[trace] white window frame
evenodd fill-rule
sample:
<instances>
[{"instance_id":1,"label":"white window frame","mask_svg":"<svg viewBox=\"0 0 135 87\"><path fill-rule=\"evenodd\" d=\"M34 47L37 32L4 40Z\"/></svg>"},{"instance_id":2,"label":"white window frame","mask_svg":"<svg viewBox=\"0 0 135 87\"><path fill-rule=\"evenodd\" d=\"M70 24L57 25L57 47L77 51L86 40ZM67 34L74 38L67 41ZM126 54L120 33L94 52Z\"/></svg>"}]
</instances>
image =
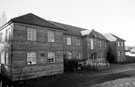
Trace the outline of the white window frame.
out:
<instances>
[{"instance_id":1,"label":"white window frame","mask_svg":"<svg viewBox=\"0 0 135 87\"><path fill-rule=\"evenodd\" d=\"M121 44L122 48L124 46L122 41Z\"/></svg>"},{"instance_id":2,"label":"white window frame","mask_svg":"<svg viewBox=\"0 0 135 87\"><path fill-rule=\"evenodd\" d=\"M78 52L77 55L77 59L81 59L81 52Z\"/></svg>"},{"instance_id":3,"label":"white window frame","mask_svg":"<svg viewBox=\"0 0 135 87\"><path fill-rule=\"evenodd\" d=\"M90 46L91 44L90 48L93 49L94 49L94 45L93 41L94 43L93 39L90 39Z\"/></svg>"},{"instance_id":4,"label":"white window frame","mask_svg":"<svg viewBox=\"0 0 135 87\"><path fill-rule=\"evenodd\" d=\"M105 48L107 44L105 41L104 45L105 43Z\"/></svg>"},{"instance_id":5,"label":"white window frame","mask_svg":"<svg viewBox=\"0 0 135 87\"><path fill-rule=\"evenodd\" d=\"M54 42L55 40L55 32L51 30L48 30L48 42Z\"/></svg>"},{"instance_id":6,"label":"white window frame","mask_svg":"<svg viewBox=\"0 0 135 87\"><path fill-rule=\"evenodd\" d=\"M0 42L2 42L2 40L3 36L2 38L3 33L1 31L0 36Z\"/></svg>"},{"instance_id":7,"label":"white window frame","mask_svg":"<svg viewBox=\"0 0 135 87\"><path fill-rule=\"evenodd\" d=\"M36 52L27 52L27 65L32 65L37 63L37 59Z\"/></svg>"},{"instance_id":8,"label":"white window frame","mask_svg":"<svg viewBox=\"0 0 135 87\"><path fill-rule=\"evenodd\" d=\"M72 44L71 39L71 37L67 37L67 45L71 45Z\"/></svg>"},{"instance_id":9,"label":"white window frame","mask_svg":"<svg viewBox=\"0 0 135 87\"><path fill-rule=\"evenodd\" d=\"M72 52L68 51L67 54L67 59L72 59Z\"/></svg>"},{"instance_id":10,"label":"white window frame","mask_svg":"<svg viewBox=\"0 0 135 87\"><path fill-rule=\"evenodd\" d=\"M9 53L7 51L5 54L5 65L9 65Z\"/></svg>"},{"instance_id":11,"label":"white window frame","mask_svg":"<svg viewBox=\"0 0 135 87\"><path fill-rule=\"evenodd\" d=\"M7 29L6 30L6 36L5 41L8 42L10 38L10 28L9 28Z\"/></svg>"},{"instance_id":12,"label":"white window frame","mask_svg":"<svg viewBox=\"0 0 135 87\"><path fill-rule=\"evenodd\" d=\"M120 45L120 42L118 40L117 44L119 48Z\"/></svg>"},{"instance_id":13,"label":"white window frame","mask_svg":"<svg viewBox=\"0 0 135 87\"><path fill-rule=\"evenodd\" d=\"M80 39L78 38L76 38L76 45L80 45Z\"/></svg>"},{"instance_id":14,"label":"white window frame","mask_svg":"<svg viewBox=\"0 0 135 87\"><path fill-rule=\"evenodd\" d=\"M1 52L1 64L5 64L5 52Z\"/></svg>"},{"instance_id":15,"label":"white window frame","mask_svg":"<svg viewBox=\"0 0 135 87\"><path fill-rule=\"evenodd\" d=\"M50 63L55 63L55 52L48 52L48 57L47 62Z\"/></svg>"},{"instance_id":16,"label":"white window frame","mask_svg":"<svg viewBox=\"0 0 135 87\"><path fill-rule=\"evenodd\" d=\"M32 28L27 28L27 40L34 41L36 41L37 37L37 33L36 29Z\"/></svg>"},{"instance_id":17,"label":"white window frame","mask_svg":"<svg viewBox=\"0 0 135 87\"><path fill-rule=\"evenodd\" d=\"M100 41L99 40L100 48L102 46L102 42Z\"/></svg>"}]
</instances>

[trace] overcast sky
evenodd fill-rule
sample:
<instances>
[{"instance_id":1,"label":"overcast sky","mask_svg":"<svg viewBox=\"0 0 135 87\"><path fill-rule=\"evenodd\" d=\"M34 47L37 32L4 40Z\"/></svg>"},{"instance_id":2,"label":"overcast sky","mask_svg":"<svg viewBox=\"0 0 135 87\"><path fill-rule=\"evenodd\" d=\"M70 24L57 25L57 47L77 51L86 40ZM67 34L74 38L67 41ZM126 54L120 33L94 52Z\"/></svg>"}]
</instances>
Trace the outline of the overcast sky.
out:
<instances>
[{"instance_id":1,"label":"overcast sky","mask_svg":"<svg viewBox=\"0 0 135 87\"><path fill-rule=\"evenodd\" d=\"M63 23L72 25L89 29L94 29L99 32L104 33L111 33L116 35L126 40L126 45L135 45L135 0L0 0L0 12L1 14L4 10L6 13L6 15L8 19L21 15L28 13L33 13L41 17L46 19Z\"/></svg>"}]
</instances>

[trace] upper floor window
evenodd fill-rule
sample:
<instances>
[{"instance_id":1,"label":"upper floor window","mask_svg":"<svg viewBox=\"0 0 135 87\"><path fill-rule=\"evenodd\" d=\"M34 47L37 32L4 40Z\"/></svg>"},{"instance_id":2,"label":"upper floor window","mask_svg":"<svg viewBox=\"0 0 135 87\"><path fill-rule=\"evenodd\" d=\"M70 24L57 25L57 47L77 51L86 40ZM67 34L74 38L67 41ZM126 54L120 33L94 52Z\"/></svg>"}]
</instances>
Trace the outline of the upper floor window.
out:
<instances>
[{"instance_id":1,"label":"upper floor window","mask_svg":"<svg viewBox=\"0 0 135 87\"><path fill-rule=\"evenodd\" d=\"M36 41L36 29L30 28L28 28L27 31L27 40Z\"/></svg>"},{"instance_id":2,"label":"upper floor window","mask_svg":"<svg viewBox=\"0 0 135 87\"><path fill-rule=\"evenodd\" d=\"M48 34L48 42L54 42L54 31L50 31L49 29Z\"/></svg>"},{"instance_id":3,"label":"upper floor window","mask_svg":"<svg viewBox=\"0 0 135 87\"><path fill-rule=\"evenodd\" d=\"M1 64L5 64L5 52L1 52Z\"/></svg>"},{"instance_id":4,"label":"upper floor window","mask_svg":"<svg viewBox=\"0 0 135 87\"><path fill-rule=\"evenodd\" d=\"M76 38L76 45L80 45L80 39L78 38Z\"/></svg>"},{"instance_id":5,"label":"upper floor window","mask_svg":"<svg viewBox=\"0 0 135 87\"><path fill-rule=\"evenodd\" d=\"M28 65L35 64L36 64L36 52L28 52L27 55L27 63Z\"/></svg>"},{"instance_id":6,"label":"upper floor window","mask_svg":"<svg viewBox=\"0 0 135 87\"><path fill-rule=\"evenodd\" d=\"M67 54L67 58L70 59L72 58L72 53L68 51Z\"/></svg>"},{"instance_id":7,"label":"upper floor window","mask_svg":"<svg viewBox=\"0 0 135 87\"><path fill-rule=\"evenodd\" d=\"M124 43L122 41L121 44L122 48L124 45Z\"/></svg>"},{"instance_id":8,"label":"upper floor window","mask_svg":"<svg viewBox=\"0 0 135 87\"><path fill-rule=\"evenodd\" d=\"M90 39L90 41L91 47L90 45L91 49L94 49L94 46L93 39Z\"/></svg>"},{"instance_id":9,"label":"upper floor window","mask_svg":"<svg viewBox=\"0 0 135 87\"><path fill-rule=\"evenodd\" d=\"M118 40L117 45L120 46L120 42Z\"/></svg>"},{"instance_id":10,"label":"upper floor window","mask_svg":"<svg viewBox=\"0 0 135 87\"><path fill-rule=\"evenodd\" d=\"M0 42L2 42L2 33L0 33Z\"/></svg>"},{"instance_id":11,"label":"upper floor window","mask_svg":"<svg viewBox=\"0 0 135 87\"><path fill-rule=\"evenodd\" d=\"M6 36L5 40L6 42L9 41L10 37L10 28L6 29Z\"/></svg>"},{"instance_id":12,"label":"upper floor window","mask_svg":"<svg viewBox=\"0 0 135 87\"><path fill-rule=\"evenodd\" d=\"M105 42L104 44L106 48L107 44L107 43Z\"/></svg>"},{"instance_id":13,"label":"upper floor window","mask_svg":"<svg viewBox=\"0 0 135 87\"><path fill-rule=\"evenodd\" d=\"M71 37L67 37L67 45L71 45Z\"/></svg>"},{"instance_id":14,"label":"upper floor window","mask_svg":"<svg viewBox=\"0 0 135 87\"><path fill-rule=\"evenodd\" d=\"M99 40L100 48L102 46L102 42L100 41Z\"/></svg>"},{"instance_id":15,"label":"upper floor window","mask_svg":"<svg viewBox=\"0 0 135 87\"><path fill-rule=\"evenodd\" d=\"M48 61L47 59L48 63L55 63L55 52L48 52Z\"/></svg>"}]
</instances>

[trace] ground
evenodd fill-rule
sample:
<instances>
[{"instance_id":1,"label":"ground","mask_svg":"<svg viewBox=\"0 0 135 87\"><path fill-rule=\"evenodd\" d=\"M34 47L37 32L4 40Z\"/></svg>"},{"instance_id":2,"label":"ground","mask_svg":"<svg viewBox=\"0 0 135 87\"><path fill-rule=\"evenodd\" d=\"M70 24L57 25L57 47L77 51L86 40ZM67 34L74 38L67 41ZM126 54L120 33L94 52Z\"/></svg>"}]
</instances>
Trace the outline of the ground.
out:
<instances>
[{"instance_id":1,"label":"ground","mask_svg":"<svg viewBox=\"0 0 135 87\"><path fill-rule=\"evenodd\" d=\"M109 69L105 69L107 70L93 72L89 71L85 72L71 73L65 74L67 75L53 77L44 77L33 80L29 80L22 83L17 84L17 86L16 87L46 87L64 87L62 86L67 87L120 87L118 86L119 84L118 83L123 83L128 84L130 83L125 83L125 81L130 82L131 86L128 86L129 87L134 87L131 85L135 85L131 83L134 83L135 81L135 76L134 78L135 74L135 63L131 63L133 64L111 64L111 68ZM2 79L2 82L0 84L2 86L6 84L8 84L9 83L4 83ZM113 85L108 86L108 84L112 83L111 84ZM55 79L55 78L59 78L60 79ZM125 86L121 86L121 85L119 86L123 87ZM117 86L116 83L118 84Z\"/></svg>"}]
</instances>

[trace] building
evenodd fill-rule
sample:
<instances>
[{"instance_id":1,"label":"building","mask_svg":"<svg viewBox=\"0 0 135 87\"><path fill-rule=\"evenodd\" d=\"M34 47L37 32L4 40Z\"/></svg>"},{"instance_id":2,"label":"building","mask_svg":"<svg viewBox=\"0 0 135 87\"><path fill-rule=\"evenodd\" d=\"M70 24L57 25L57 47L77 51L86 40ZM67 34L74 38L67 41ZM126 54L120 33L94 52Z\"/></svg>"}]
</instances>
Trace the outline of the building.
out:
<instances>
[{"instance_id":1,"label":"building","mask_svg":"<svg viewBox=\"0 0 135 87\"><path fill-rule=\"evenodd\" d=\"M109 43L108 47L109 45L108 50L108 59L106 59L110 62L114 62L118 63L125 62L126 61L125 52L125 40L119 37L118 37L115 35L108 33L110 34L104 34L104 35L109 42L108 45Z\"/></svg>"},{"instance_id":2,"label":"building","mask_svg":"<svg viewBox=\"0 0 135 87\"><path fill-rule=\"evenodd\" d=\"M26 79L39 77L42 76L51 75L56 74L63 73L63 33L64 29L51 23L50 22L35 15L30 13L22 16L11 19L11 20L0 28L0 37L1 43L0 42L1 61L1 66L2 66L1 70L1 74L7 77L11 80L13 81Z\"/></svg>"},{"instance_id":3,"label":"building","mask_svg":"<svg viewBox=\"0 0 135 87\"><path fill-rule=\"evenodd\" d=\"M112 46L112 42L107 38L106 38L100 33L94 30L89 30L82 28L69 25L51 21L46 20L35 15L31 13L30 13L12 19L1 27L0 28L0 46L1 74L7 77L11 80L13 81L22 80L44 76L52 75L56 74L60 74L64 72L64 59L73 60L79 60L84 62L88 60L89 62L89 60L93 62L98 65L103 65L107 58L108 48ZM115 45L117 41L117 43L121 44L121 46L117 46L117 51L119 50L119 52L120 56L122 51L123 53L124 44L124 40L116 37ZM120 57L116 60L121 61L123 57ZM115 56L117 53L113 55Z\"/></svg>"}]
</instances>

